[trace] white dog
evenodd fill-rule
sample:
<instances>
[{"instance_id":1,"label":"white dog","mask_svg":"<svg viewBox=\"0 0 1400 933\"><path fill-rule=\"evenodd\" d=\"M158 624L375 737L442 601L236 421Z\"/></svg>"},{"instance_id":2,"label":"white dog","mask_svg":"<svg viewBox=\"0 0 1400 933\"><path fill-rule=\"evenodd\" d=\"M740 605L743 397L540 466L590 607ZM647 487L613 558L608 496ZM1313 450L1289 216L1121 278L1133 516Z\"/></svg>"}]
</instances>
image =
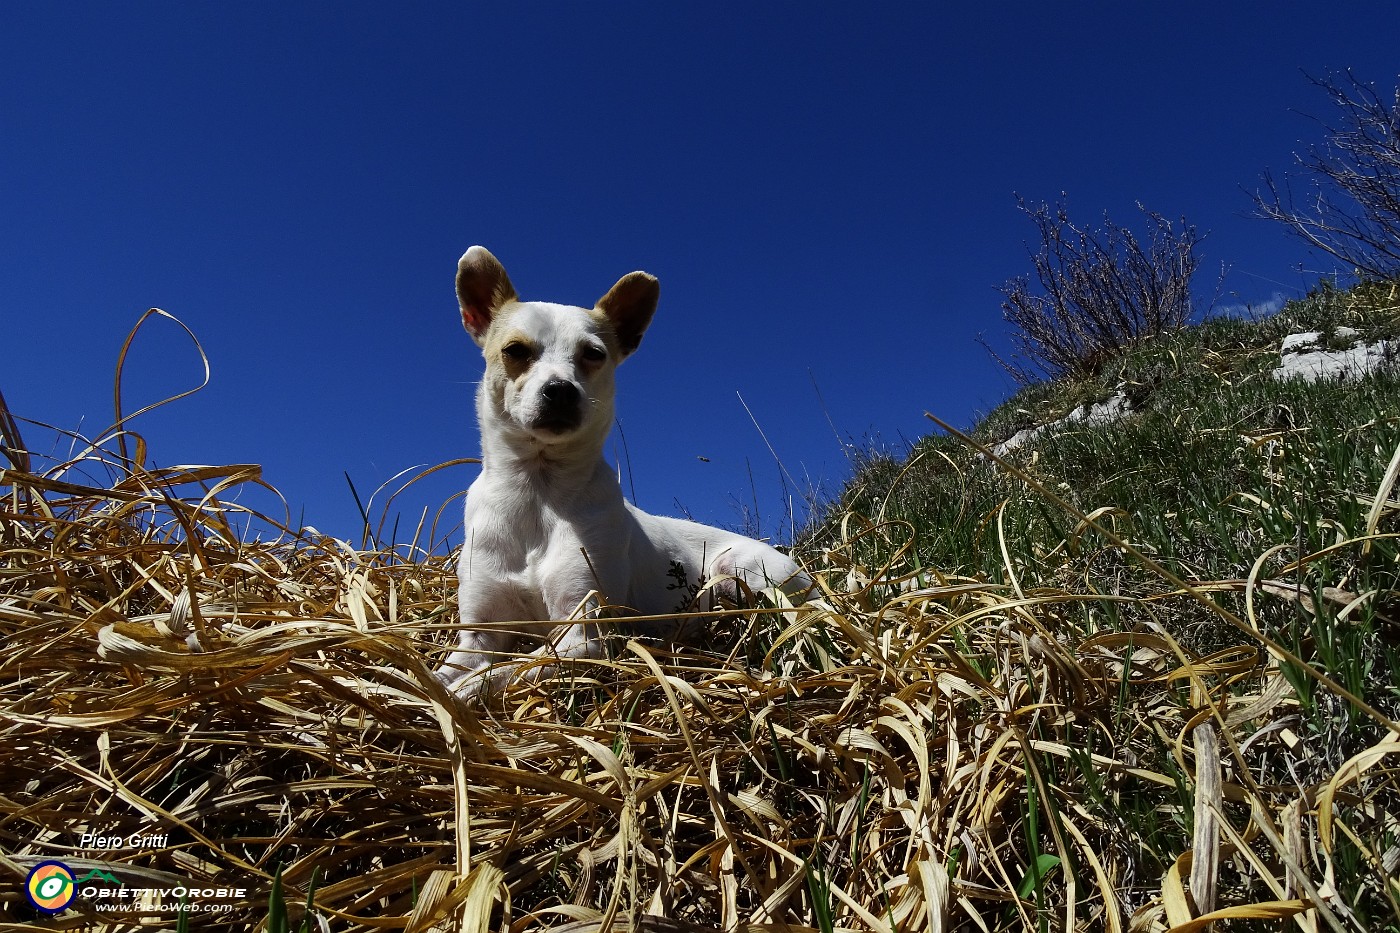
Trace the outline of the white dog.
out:
<instances>
[{"instance_id":1,"label":"white dog","mask_svg":"<svg viewBox=\"0 0 1400 933\"><path fill-rule=\"evenodd\" d=\"M662 615L691 608L698 590L733 601L740 595L739 579L754 591L778 584L792 598L810 592L811 581L790 558L766 544L706 525L644 513L625 500L616 475L602 454L614 417L614 372L620 362L636 350L657 306L660 288L655 277L639 271L623 277L591 310L559 304L521 301L497 258L475 245L459 261L456 284L464 327L483 350L486 369L476 397L482 447L481 472L468 491L465 510L465 540L458 565L461 636L439 675L462 696L495 690L511 677L520 663L489 667L522 654L522 642L532 647L524 676L537 677L548 667L533 660L606 657L596 621L560 625L560 620L596 620L600 614ZM672 620L624 622L630 633L673 640L684 635Z\"/></svg>"}]
</instances>

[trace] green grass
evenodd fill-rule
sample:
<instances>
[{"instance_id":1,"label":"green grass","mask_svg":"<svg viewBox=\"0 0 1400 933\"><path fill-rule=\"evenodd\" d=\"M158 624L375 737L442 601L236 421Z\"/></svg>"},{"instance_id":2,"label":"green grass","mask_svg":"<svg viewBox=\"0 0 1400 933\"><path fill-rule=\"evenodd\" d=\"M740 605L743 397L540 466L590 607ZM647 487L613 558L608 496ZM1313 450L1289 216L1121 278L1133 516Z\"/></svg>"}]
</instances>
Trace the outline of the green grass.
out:
<instances>
[{"instance_id":1,"label":"green grass","mask_svg":"<svg viewBox=\"0 0 1400 933\"><path fill-rule=\"evenodd\" d=\"M1084 596L1044 612L1056 636L1072 645L1107 633L1161 633L1198 657L1240 643L1239 633L1218 610L1180 595L1138 557L1144 555L1190 583L1206 585L1217 605L1251 621L1305 664L1279 662L1293 694L1247 754L1252 774L1232 779L1307 800L1346 760L1381 741L1388 729L1318 682L1308 668L1329 677L1393 721L1400 718L1400 524L1392 507L1367 544L1367 518L1400 441L1400 367L1356 382L1276 382L1280 342L1288 333L1350 326L1366 341L1400 337L1400 285L1382 282L1344 290L1327 285L1264 321L1218 319L1137 344L1093 381L1034 385L986 416L970 434L986 446L1123 390L1133 402L1133 414L1115 423L1050 432L1006 456L1026 477L992 465L966 442L942 433L928 436L903 459L873 456L804 541L810 554L835 545L842 538L835 523L857 512L882 528L860 540L858 562L874 567L894 558L897 546L912 547L902 561L952 577L1003 584L1025 593L1066 592ZM1127 849L1143 878L1159 879L1191 841L1193 780L1166 734L1130 736L1141 767L1172 776L1175 787L1147 784L1109 787L1081 749L1067 760L1036 756L1040 773L1112 831L1101 843ZM1343 914L1367 929L1400 929L1400 892L1376 859L1395 858L1399 804L1389 783L1348 810L1359 838L1339 842L1333 854ZM1028 872L1022 886L1039 900L1050 837L1042 797L1031 784L1025 792ZM1268 656L1262 649L1254 658L1209 680L1217 702L1228 705ZM1161 684L1133 683L1126 663L1119 705L1148 703ZM1037 491L1028 477L1132 546L1122 548ZM1274 591L1245 602L1245 582L1252 576L1275 583ZM1167 688L1183 706L1200 706L1184 681ZM1250 882L1223 865L1219 882L1248 889ZM1240 827L1250 821L1237 807L1224 815Z\"/></svg>"}]
</instances>

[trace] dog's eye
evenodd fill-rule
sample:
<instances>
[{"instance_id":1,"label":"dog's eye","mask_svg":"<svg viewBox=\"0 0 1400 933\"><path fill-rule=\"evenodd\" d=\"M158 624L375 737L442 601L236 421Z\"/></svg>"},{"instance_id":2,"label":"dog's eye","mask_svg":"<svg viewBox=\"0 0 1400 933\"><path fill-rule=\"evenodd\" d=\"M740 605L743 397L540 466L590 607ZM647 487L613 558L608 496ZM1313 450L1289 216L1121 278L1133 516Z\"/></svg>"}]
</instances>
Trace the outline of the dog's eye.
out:
<instances>
[{"instance_id":1,"label":"dog's eye","mask_svg":"<svg viewBox=\"0 0 1400 933\"><path fill-rule=\"evenodd\" d=\"M531 355L531 350L525 343L509 343L503 348L502 353L507 357L515 361L520 362L528 360Z\"/></svg>"},{"instance_id":2,"label":"dog's eye","mask_svg":"<svg viewBox=\"0 0 1400 933\"><path fill-rule=\"evenodd\" d=\"M591 363L601 363L607 358L607 354L604 348L594 345L588 345L583 348L581 352L582 359Z\"/></svg>"}]
</instances>

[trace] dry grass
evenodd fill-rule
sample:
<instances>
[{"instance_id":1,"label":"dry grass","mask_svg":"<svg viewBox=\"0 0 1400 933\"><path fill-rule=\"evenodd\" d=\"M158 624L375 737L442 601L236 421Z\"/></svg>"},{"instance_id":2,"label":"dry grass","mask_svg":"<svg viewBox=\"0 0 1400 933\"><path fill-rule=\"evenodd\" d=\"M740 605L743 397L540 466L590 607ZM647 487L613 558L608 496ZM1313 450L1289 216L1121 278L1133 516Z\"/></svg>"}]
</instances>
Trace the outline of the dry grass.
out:
<instances>
[{"instance_id":1,"label":"dry grass","mask_svg":"<svg viewBox=\"0 0 1400 933\"><path fill-rule=\"evenodd\" d=\"M946 578L917 566L903 528L847 517L845 544L808 560L825 596L803 607L774 607L716 625L714 642L732 650L673 658L623 639L613 661L584 665L546 686L514 688L491 709L466 708L428 674L455 624L448 559L361 550L322 536L254 540L232 495L259 478L254 467L146 469L126 463L108 485L68 481L73 465L37 473L16 462L0 475L0 717L0 929L33 928L21 886L29 865L54 857L81 871L104 866L133 886L206 882L254 889L232 914L191 917L191 929L256 930L272 923L266 894L279 870L294 925L314 884L311 930L855 929L1202 929L1212 917L1292 917L1301 930L1356 928L1334 893L1333 841L1346 835L1383 874L1393 903L1396 850L1375 848L1369 826L1395 820L1396 732L1319 784L1262 787L1251 775L1257 749L1277 742L1297 704L1276 656L1242 630L1238 647L1197 658L1174 641L1166 624L1121 633L1095 627L1096 612L1116 596ZM117 930L172 927L173 915L93 914L80 901L49 928ZM81 833L125 834L168 833L168 844L135 854L80 849ZM1147 843L1116 813L1145 809L1163 823L1166 842ZM1166 584L1137 603L1164 621L1188 597ZM1291 598L1287 588L1214 580L1211 589L1252 589L1259 599ZM862 562L869 552L897 554L885 567ZM1181 840L1165 865L1150 854Z\"/></svg>"}]
</instances>

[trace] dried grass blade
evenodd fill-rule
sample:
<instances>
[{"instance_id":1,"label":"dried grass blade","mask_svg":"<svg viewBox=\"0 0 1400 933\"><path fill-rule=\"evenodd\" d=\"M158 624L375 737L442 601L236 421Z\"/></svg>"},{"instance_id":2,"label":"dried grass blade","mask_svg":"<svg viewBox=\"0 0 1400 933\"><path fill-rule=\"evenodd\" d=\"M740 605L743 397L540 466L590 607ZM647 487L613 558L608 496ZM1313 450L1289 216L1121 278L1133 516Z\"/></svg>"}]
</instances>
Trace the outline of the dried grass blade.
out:
<instances>
[{"instance_id":1,"label":"dried grass blade","mask_svg":"<svg viewBox=\"0 0 1400 933\"><path fill-rule=\"evenodd\" d=\"M1312 906L1309 902L1300 900L1268 901L1224 908L1170 927L1167 933L1195 933L1206 930L1214 923L1224 920L1268 920L1279 921L1288 919L1307 910Z\"/></svg>"},{"instance_id":2,"label":"dried grass blade","mask_svg":"<svg viewBox=\"0 0 1400 933\"><path fill-rule=\"evenodd\" d=\"M142 315L128 335L120 351L114 377L114 400L115 422L104 434L118 437L122 458L131 467L140 466L145 458L140 453L134 461L128 455L124 427L126 423L145 413L196 393L208 385L210 378L210 367L208 357L194 332L175 316L157 308L151 308ZM163 317L175 323L190 337L200 357L204 371L204 378L198 386L157 402L149 404L128 415L122 414L122 378L127 355L137 335L146 322L153 315Z\"/></svg>"},{"instance_id":3,"label":"dried grass blade","mask_svg":"<svg viewBox=\"0 0 1400 933\"><path fill-rule=\"evenodd\" d=\"M1336 773L1323 787L1318 797L1318 829L1322 848L1329 856L1333 854L1334 842L1335 802L1336 796L1344 787L1358 780L1368 771L1389 755L1400 753L1400 735L1389 733L1378 744L1354 756L1343 764Z\"/></svg>"},{"instance_id":4,"label":"dried grass blade","mask_svg":"<svg viewBox=\"0 0 1400 933\"><path fill-rule=\"evenodd\" d=\"M1206 722L1194 727L1192 737L1195 753L1194 831L1191 850L1193 855L1189 883L1192 898L1197 914L1205 914L1214 911L1219 860L1219 832L1216 815L1223 802L1221 787L1221 768L1215 727L1211 722Z\"/></svg>"},{"instance_id":5,"label":"dried grass blade","mask_svg":"<svg viewBox=\"0 0 1400 933\"><path fill-rule=\"evenodd\" d=\"M1400 478L1400 446L1397 447L1382 478L1364 525L1364 534L1366 538L1362 545L1362 555L1369 554L1372 546L1372 538L1377 532L1381 518L1387 508L1396 508L1390 502L1391 494Z\"/></svg>"}]
</instances>

